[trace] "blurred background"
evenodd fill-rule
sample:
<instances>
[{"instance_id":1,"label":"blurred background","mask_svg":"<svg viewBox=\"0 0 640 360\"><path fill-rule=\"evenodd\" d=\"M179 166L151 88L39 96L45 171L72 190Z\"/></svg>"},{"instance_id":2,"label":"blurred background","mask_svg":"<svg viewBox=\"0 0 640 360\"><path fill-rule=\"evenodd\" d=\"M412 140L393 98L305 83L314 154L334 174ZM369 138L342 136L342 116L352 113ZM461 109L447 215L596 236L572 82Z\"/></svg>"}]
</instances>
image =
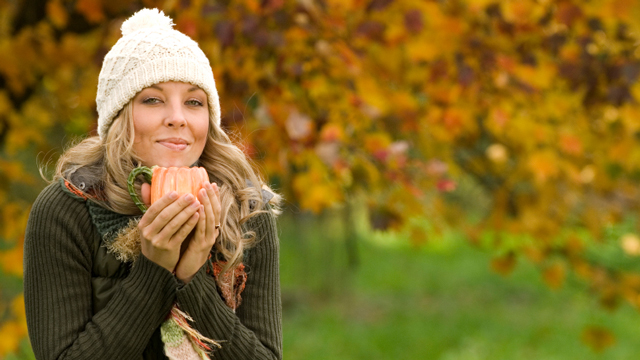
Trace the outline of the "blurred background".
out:
<instances>
[{"instance_id":1,"label":"blurred background","mask_svg":"<svg viewBox=\"0 0 640 360\"><path fill-rule=\"evenodd\" d=\"M59 155L71 142L96 133L95 95L102 58L120 36L121 22L141 7L157 7L172 17L178 29L196 40L210 59L221 100L223 125L287 203L279 219L285 359L629 359L638 353L640 315L640 225L638 221L640 168L640 49L640 2L631 0L240 0L229 1L190 0L0 0L0 359L34 359L27 336L22 291L22 255L24 231L31 204L46 184L40 173L50 174Z\"/></svg>"}]
</instances>

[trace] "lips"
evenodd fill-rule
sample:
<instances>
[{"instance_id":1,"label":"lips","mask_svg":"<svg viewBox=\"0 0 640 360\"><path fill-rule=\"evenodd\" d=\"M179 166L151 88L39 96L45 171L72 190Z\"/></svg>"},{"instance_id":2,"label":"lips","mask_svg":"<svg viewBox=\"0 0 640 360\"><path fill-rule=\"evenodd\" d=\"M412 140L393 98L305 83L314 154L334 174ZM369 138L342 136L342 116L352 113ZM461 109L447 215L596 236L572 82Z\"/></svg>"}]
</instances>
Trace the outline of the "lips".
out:
<instances>
[{"instance_id":1,"label":"lips","mask_svg":"<svg viewBox=\"0 0 640 360\"><path fill-rule=\"evenodd\" d=\"M162 139L157 141L160 145L164 146L172 150L180 151L186 149L189 145L187 141L183 139L179 138L165 138L167 139Z\"/></svg>"}]
</instances>

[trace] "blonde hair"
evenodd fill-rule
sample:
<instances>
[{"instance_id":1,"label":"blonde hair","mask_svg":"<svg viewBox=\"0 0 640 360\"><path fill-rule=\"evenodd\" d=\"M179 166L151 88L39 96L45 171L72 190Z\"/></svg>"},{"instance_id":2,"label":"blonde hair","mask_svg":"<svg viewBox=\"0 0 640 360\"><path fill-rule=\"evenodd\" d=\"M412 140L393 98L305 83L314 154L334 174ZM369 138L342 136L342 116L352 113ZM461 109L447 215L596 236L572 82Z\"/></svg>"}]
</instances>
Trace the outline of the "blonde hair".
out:
<instances>
[{"instance_id":1,"label":"blonde hair","mask_svg":"<svg viewBox=\"0 0 640 360\"><path fill-rule=\"evenodd\" d=\"M243 224L252 217L267 210L258 204L263 204L262 187L270 191L256 172L247 156L235 145L227 134L210 119L206 144L197 164L206 169L212 182L216 183L220 189L221 215L221 232L215 244L217 250L227 263L223 268L223 272L236 267L242 260L244 251L254 245L257 240L254 232L243 230ZM128 174L142 161L133 153L134 133L132 104L131 100L115 118L103 140L96 136L87 138L66 150L57 162L54 180L62 178L69 181L82 190L93 190L90 194L101 204L115 212L128 215L137 215L142 214L130 197L127 186ZM273 192L274 196L269 201L271 208L266 208L278 215L280 196Z\"/></svg>"}]
</instances>

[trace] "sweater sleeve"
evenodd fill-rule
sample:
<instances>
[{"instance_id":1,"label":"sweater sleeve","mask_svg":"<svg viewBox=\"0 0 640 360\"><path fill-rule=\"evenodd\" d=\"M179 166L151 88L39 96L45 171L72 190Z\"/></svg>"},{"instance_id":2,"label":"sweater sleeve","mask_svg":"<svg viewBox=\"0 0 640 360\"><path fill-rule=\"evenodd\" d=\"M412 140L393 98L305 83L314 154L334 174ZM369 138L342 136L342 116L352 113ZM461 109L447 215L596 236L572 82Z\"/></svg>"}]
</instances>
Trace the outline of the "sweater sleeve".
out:
<instances>
[{"instance_id":1,"label":"sweater sleeve","mask_svg":"<svg viewBox=\"0 0 640 360\"><path fill-rule=\"evenodd\" d=\"M105 308L92 315L92 241L98 241L98 236L84 203L67 195L55 182L44 190L33 205L26 229L24 261L24 291L28 330L34 353L38 359L129 359L140 358L152 335L170 311L177 291L177 282L169 272L142 256L133 266L128 276L124 279Z\"/></svg>"},{"instance_id":2,"label":"sweater sleeve","mask_svg":"<svg viewBox=\"0 0 640 360\"><path fill-rule=\"evenodd\" d=\"M222 348L215 351L214 358L223 359L282 359L282 349L281 302L279 276L279 248L274 215L269 211L255 216L249 220L249 229L255 231L259 240L255 247L250 250L244 262L248 275L246 286L242 294L242 302L235 313L226 305L218 293L215 280L202 269L196 275L191 282L178 291L177 301L181 308L194 318L194 327L204 335L221 343Z\"/></svg>"}]
</instances>

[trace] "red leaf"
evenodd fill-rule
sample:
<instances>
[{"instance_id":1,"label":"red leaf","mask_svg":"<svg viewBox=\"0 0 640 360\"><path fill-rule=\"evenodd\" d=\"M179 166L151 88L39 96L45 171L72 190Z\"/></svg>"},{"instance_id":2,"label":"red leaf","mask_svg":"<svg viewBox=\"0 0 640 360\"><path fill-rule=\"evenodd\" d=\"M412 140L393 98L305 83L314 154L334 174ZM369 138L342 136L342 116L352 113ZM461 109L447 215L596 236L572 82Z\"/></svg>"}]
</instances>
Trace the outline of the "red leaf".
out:
<instances>
[{"instance_id":1,"label":"red leaf","mask_svg":"<svg viewBox=\"0 0 640 360\"><path fill-rule=\"evenodd\" d=\"M367 7L367 11L379 11L384 9L388 6L394 1L392 0L372 0Z\"/></svg>"},{"instance_id":2,"label":"red leaf","mask_svg":"<svg viewBox=\"0 0 640 360\"><path fill-rule=\"evenodd\" d=\"M404 18L406 28L410 32L414 34L419 33L423 29L424 25L422 17L422 13L418 10L414 9L409 11L405 13Z\"/></svg>"}]
</instances>

